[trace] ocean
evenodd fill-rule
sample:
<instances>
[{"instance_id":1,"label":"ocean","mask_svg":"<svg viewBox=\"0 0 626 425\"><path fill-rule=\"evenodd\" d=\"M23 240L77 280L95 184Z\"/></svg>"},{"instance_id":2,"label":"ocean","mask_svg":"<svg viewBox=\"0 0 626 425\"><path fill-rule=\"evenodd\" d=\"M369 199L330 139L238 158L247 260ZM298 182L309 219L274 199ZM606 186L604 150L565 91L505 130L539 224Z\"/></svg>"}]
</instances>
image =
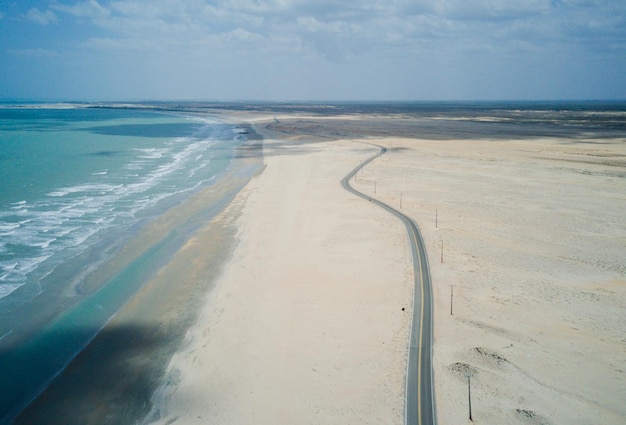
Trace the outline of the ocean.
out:
<instances>
[{"instance_id":1,"label":"ocean","mask_svg":"<svg viewBox=\"0 0 626 425\"><path fill-rule=\"evenodd\" d=\"M231 166L236 148L246 139L242 129L208 117L130 109L93 108L0 107L0 422L14 414L46 385L89 341L106 322L136 293L149 277L150 262L160 263L184 239L168 234L156 236L146 252L115 274L108 276L102 270L116 253L145 227L169 209L215 182ZM67 327L80 328L81 332L63 333Z\"/></svg>"}]
</instances>

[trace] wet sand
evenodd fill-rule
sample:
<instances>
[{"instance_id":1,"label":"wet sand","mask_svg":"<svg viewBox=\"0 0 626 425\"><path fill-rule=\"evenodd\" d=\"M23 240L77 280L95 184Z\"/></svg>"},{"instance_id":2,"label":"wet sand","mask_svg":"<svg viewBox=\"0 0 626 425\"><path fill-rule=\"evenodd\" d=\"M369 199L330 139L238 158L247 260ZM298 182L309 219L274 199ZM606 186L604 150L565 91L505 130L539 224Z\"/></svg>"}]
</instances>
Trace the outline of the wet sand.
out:
<instances>
[{"instance_id":1,"label":"wet sand","mask_svg":"<svg viewBox=\"0 0 626 425\"><path fill-rule=\"evenodd\" d=\"M249 142L239 148L239 158L231 169L213 185L171 210L144 229L112 259L109 265L100 272L114 277L116 273L123 273L130 278L146 275L151 277L138 293L108 323L89 344L33 403L28 406L15 421L16 424L109 424L134 423L146 415L150 408L150 398L160 383L171 356L180 349L186 331L196 321L206 295L224 263L232 252L234 228L230 222L236 218L236 211L231 208L232 216L214 217L227 206L236 194L259 168L261 157L260 141L256 134L249 133ZM184 238L183 246L151 270L143 270L148 266L137 261L137 252L143 252L154 243L155 235L172 234L172 239ZM189 235L188 227L200 227L198 231ZM80 327L66 332L81 332ZM102 280L102 276L91 278Z\"/></svg>"}]
</instances>

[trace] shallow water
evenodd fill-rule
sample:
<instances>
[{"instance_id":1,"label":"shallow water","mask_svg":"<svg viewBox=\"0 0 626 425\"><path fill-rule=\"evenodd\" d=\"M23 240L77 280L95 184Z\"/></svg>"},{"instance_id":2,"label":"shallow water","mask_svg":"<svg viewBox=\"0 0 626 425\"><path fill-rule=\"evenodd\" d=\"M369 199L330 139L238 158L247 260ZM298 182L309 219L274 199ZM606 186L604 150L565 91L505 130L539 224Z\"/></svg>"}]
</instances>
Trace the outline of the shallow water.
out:
<instances>
[{"instance_id":1,"label":"shallow water","mask_svg":"<svg viewBox=\"0 0 626 425\"><path fill-rule=\"evenodd\" d=\"M143 236L142 248L124 261L110 262L121 249L165 212L212 184L232 163L236 148L244 138L235 127L207 118L132 110L9 108L0 110L0 338L0 418L8 415L38 392L95 334L106 322L147 280L154 269L183 242L193 223L172 232ZM65 332L67 328L84 329L83 334Z\"/></svg>"}]
</instances>

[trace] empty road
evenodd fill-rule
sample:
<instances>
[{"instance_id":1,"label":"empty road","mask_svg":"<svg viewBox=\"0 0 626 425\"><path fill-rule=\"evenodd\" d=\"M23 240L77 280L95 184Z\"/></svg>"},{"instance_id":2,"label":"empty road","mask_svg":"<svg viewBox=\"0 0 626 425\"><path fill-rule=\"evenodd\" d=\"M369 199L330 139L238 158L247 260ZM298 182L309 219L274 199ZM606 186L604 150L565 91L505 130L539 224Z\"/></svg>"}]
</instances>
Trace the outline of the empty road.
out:
<instances>
[{"instance_id":1,"label":"empty road","mask_svg":"<svg viewBox=\"0 0 626 425\"><path fill-rule=\"evenodd\" d=\"M350 181L356 174L360 170L376 158L387 153L387 148L374 144L381 150L375 155L364 161L347 175L341 182L343 187L350 192L362 198L379 206L397 217L404 223L407 230L412 253L414 270L414 288L413 313L408 353L408 361L406 381L405 419L405 425L436 425L436 415L432 373L432 295L430 277L426 252L422 237L416 224L411 218L385 203L378 200L355 189L350 185Z\"/></svg>"}]
</instances>

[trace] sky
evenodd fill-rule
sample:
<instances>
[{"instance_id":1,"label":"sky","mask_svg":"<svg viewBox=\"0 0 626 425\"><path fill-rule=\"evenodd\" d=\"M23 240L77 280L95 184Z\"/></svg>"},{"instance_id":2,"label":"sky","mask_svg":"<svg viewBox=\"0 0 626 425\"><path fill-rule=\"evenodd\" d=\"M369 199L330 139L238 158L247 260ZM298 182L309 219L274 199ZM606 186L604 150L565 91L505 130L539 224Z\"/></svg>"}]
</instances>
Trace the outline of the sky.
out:
<instances>
[{"instance_id":1,"label":"sky","mask_svg":"<svg viewBox=\"0 0 626 425\"><path fill-rule=\"evenodd\" d=\"M92 101L169 100L365 101L370 100L549 100L626 99L626 0L185 0L0 0L0 100Z\"/></svg>"}]
</instances>

